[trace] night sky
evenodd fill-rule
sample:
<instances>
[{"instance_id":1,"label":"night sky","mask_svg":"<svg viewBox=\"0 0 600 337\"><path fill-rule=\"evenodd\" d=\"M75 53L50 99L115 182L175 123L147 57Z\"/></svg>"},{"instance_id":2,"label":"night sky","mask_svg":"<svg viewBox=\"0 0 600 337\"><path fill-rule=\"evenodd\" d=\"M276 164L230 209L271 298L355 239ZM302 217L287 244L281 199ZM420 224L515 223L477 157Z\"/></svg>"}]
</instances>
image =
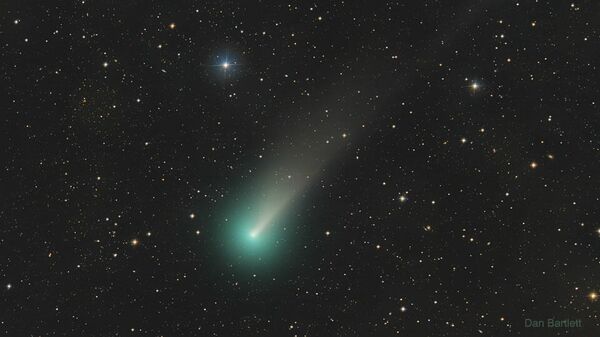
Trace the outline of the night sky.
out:
<instances>
[{"instance_id":1,"label":"night sky","mask_svg":"<svg viewBox=\"0 0 600 337\"><path fill-rule=\"evenodd\" d=\"M600 332L600 4L596 1L276 1L8 1L0 3L0 113L0 332L7 337L80 336L366 337L407 336L591 336ZM581 320L582 328L527 327L527 320L552 320Z\"/></svg>"}]
</instances>

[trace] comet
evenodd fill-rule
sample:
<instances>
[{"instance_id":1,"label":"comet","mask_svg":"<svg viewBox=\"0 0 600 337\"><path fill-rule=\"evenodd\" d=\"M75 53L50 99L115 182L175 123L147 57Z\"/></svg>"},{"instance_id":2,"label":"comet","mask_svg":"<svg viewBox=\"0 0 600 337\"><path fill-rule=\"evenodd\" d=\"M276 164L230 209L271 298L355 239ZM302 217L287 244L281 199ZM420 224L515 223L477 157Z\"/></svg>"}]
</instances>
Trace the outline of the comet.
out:
<instances>
[{"instance_id":1,"label":"comet","mask_svg":"<svg viewBox=\"0 0 600 337\"><path fill-rule=\"evenodd\" d=\"M265 163L253 170L258 174L238 184L238 188L233 190L231 198L226 207L219 213L227 221L222 224L222 233L223 251L229 258L231 263L248 267L260 263L264 264L268 261L283 260L282 254L289 248L289 244L297 240L298 226L303 224L304 219L298 216L297 210L301 209L305 195L323 166L323 162L311 152L309 156L299 155L294 150L304 151L296 149L288 149L277 158L266 158Z\"/></svg>"}]
</instances>

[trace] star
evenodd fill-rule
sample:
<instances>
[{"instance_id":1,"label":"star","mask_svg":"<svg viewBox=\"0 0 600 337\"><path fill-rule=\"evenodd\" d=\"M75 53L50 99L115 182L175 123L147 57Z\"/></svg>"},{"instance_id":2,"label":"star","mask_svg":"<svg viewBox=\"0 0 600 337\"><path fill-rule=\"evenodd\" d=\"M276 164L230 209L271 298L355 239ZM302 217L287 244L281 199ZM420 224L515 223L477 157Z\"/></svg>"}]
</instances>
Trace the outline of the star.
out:
<instances>
[{"instance_id":1,"label":"star","mask_svg":"<svg viewBox=\"0 0 600 337\"><path fill-rule=\"evenodd\" d=\"M131 246L136 247L139 245L139 240L134 238L134 240L133 238L130 242Z\"/></svg>"},{"instance_id":2,"label":"star","mask_svg":"<svg viewBox=\"0 0 600 337\"><path fill-rule=\"evenodd\" d=\"M9 282L6 286L7 291L8 290L11 290L12 286L11 282L10 284Z\"/></svg>"},{"instance_id":3,"label":"star","mask_svg":"<svg viewBox=\"0 0 600 337\"><path fill-rule=\"evenodd\" d=\"M529 165L531 169L536 169L538 166L538 164L534 161L532 161Z\"/></svg>"},{"instance_id":4,"label":"star","mask_svg":"<svg viewBox=\"0 0 600 337\"><path fill-rule=\"evenodd\" d=\"M231 66L230 65L228 62L225 62L221 64L222 68L227 69Z\"/></svg>"},{"instance_id":5,"label":"star","mask_svg":"<svg viewBox=\"0 0 600 337\"><path fill-rule=\"evenodd\" d=\"M474 80L470 80L467 78L464 80L470 83L465 87L473 94L477 93L482 87L480 83L478 81Z\"/></svg>"}]
</instances>

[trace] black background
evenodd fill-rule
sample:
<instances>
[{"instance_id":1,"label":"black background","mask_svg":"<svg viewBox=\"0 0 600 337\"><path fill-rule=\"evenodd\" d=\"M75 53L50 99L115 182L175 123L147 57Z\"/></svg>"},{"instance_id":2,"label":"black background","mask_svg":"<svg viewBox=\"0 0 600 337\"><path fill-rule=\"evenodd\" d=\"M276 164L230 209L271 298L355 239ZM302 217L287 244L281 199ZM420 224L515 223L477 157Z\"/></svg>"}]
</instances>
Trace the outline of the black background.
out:
<instances>
[{"instance_id":1,"label":"black background","mask_svg":"<svg viewBox=\"0 0 600 337\"><path fill-rule=\"evenodd\" d=\"M600 288L598 194L599 147L598 76L600 7L595 1L410 1L253 2L215 1L87 1L44 2L12 1L0 3L1 109L0 241L1 331L8 336L575 336L599 332L598 304L587 296ZM219 252L227 249L215 232L223 224L221 210L266 163L276 162L291 151L316 156L327 139L336 150L319 170L297 206L292 238L280 246L281 263L252 272L227 261ZM582 319L584 329L524 329L524 319ZM226 71L219 66L225 56L236 63Z\"/></svg>"}]
</instances>

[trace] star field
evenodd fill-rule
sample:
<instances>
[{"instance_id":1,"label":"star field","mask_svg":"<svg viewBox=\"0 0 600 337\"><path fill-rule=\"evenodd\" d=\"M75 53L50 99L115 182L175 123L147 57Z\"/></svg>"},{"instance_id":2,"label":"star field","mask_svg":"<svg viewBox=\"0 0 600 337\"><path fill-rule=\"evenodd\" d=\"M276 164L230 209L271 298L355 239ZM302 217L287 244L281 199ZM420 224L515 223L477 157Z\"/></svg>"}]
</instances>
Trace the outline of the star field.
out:
<instances>
[{"instance_id":1,"label":"star field","mask_svg":"<svg viewBox=\"0 0 600 337\"><path fill-rule=\"evenodd\" d=\"M311 336L591 336L600 332L600 133L599 97L600 3L592 1L303 1L179 1L134 1L4 2L0 14L0 73L3 77L0 128L3 143L0 164L0 333L6 336ZM531 326L551 319L580 321L567 327Z\"/></svg>"}]
</instances>

